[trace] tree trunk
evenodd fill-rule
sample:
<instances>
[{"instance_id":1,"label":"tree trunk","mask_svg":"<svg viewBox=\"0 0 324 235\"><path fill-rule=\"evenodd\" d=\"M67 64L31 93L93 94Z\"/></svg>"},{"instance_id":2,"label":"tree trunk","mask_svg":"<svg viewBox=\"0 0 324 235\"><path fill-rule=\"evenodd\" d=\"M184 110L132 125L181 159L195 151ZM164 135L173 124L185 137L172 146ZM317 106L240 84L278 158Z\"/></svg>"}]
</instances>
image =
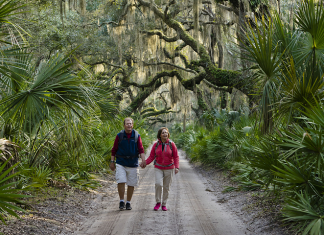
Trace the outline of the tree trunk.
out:
<instances>
[{"instance_id":1,"label":"tree trunk","mask_svg":"<svg viewBox=\"0 0 324 235\"><path fill-rule=\"evenodd\" d=\"M183 118L183 132L187 131L186 130L186 113L184 113Z\"/></svg>"},{"instance_id":2,"label":"tree trunk","mask_svg":"<svg viewBox=\"0 0 324 235\"><path fill-rule=\"evenodd\" d=\"M227 106L226 93L225 91L221 91L221 96L220 94L221 98L221 107L222 109L226 109Z\"/></svg>"},{"instance_id":3,"label":"tree trunk","mask_svg":"<svg viewBox=\"0 0 324 235\"><path fill-rule=\"evenodd\" d=\"M290 15L289 26L290 24L290 29L293 30L293 23L294 19L293 21L294 17L294 2L291 3Z\"/></svg>"}]
</instances>

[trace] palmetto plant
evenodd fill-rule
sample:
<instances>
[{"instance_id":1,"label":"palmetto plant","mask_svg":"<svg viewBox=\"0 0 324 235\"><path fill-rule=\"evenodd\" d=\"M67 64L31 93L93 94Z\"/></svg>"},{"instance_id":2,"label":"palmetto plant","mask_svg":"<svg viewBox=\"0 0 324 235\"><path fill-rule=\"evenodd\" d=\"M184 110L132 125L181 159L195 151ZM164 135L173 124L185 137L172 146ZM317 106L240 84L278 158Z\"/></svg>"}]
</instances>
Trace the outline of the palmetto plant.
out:
<instances>
[{"instance_id":1,"label":"palmetto plant","mask_svg":"<svg viewBox=\"0 0 324 235\"><path fill-rule=\"evenodd\" d=\"M11 117L12 121L16 122L26 131L31 132L37 124L46 121L52 121L51 117L57 113L63 113L68 110L77 116L81 118L85 112L89 110L89 106L96 103L91 103L91 94L81 86L87 82L80 79L67 69L72 65L65 63L69 58L58 55L48 61L43 63L38 67L33 66L30 60L24 61L19 60L19 64L23 65L21 69L18 64L14 65L6 63L3 67L11 73L5 74L4 79L8 80L19 81L18 87L1 101L1 116L7 115ZM10 86L4 88L10 91Z\"/></svg>"},{"instance_id":2,"label":"palmetto plant","mask_svg":"<svg viewBox=\"0 0 324 235\"><path fill-rule=\"evenodd\" d=\"M323 73L324 63L324 14L323 1L301 0L298 6L294 29L284 23L279 15L272 16L247 26L246 33L242 38L241 44L245 57L253 63L251 69L253 78L261 96L258 114L261 118L256 121L250 116L249 121L241 119L234 122L232 126L225 122L212 130L207 130L203 138L197 138L197 133L193 134L192 141L190 135L179 137L180 142L191 155L193 159L228 167L236 174L235 180L239 182L239 188L229 187L227 191L239 189L244 190L253 190L263 188L287 198L282 213L284 220L297 223L299 232L304 235L324 234L324 134L324 107L323 102L324 78ZM211 118L209 112L207 120L211 123L217 123Z\"/></svg>"},{"instance_id":3,"label":"palmetto plant","mask_svg":"<svg viewBox=\"0 0 324 235\"><path fill-rule=\"evenodd\" d=\"M261 116L263 131L268 132L275 115L278 121L285 117L292 117L296 115L296 109L306 107L322 98L323 79L324 45L324 11L321 3L315 4L313 0L302 0L300 4L297 12L295 21L297 28L293 30L287 24L286 26L277 14L268 21L264 20L260 22L256 21L255 28L251 25L247 26L246 33L243 37L242 44L245 52L244 56L253 63L251 70L256 83L260 90L261 99L260 106Z\"/></svg>"},{"instance_id":4,"label":"palmetto plant","mask_svg":"<svg viewBox=\"0 0 324 235\"><path fill-rule=\"evenodd\" d=\"M286 221L299 222L297 225L302 232L302 235L308 235L306 234L315 235L320 235L324 234L324 200L323 196L320 200L316 199L314 203L314 198L306 193L296 193L295 197L291 197L291 198L287 200L287 205L283 209L283 214L286 218L285 219Z\"/></svg>"},{"instance_id":5,"label":"palmetto plant","mask_svg":"<svg viewBox=\"0 0 324 235\"><path fill-rule=\"evenodd\" d=\"M80 155L89 152L89 142L93 141L92 125L97 126L100 121L100 116L113 113L116 109L109 91L104 94L102 90L107 87L102 84L81 78L68 69L72 68L67 56L57 55L49 60L41 63L38 67L32 64L31 60L25 60L23 55L19 57L19 61L24 60L16 65L6 63L2 66L12 72L5 75L3 79L9 81L19 81L19 86L15 86L15 90L10 90L10 85L5 89L8 93L0 102L1 106L0 113L4 120L9 119L14 126L18 127L25 134L21 138L25 139L25 144L28 149L26 153L29 167L43 163L47 164L57 155L61 149L63 153L67 148L74 159L78 159ZM9 82L3 84L12 84Z\"/></svg>"},{"instance_id":6,"label":"palmetto plant","mask_svg":"<svg viewBox=\"0 0 324 235\"><path fill-rule=\"evenodd\" d=\"M247 32L244 36L241 44L243 48L244 57L255 64L250 68L253 73L252 78L260 89L261 100L260 103L263 125L262 125L264 133L268 131L272 124L272 115L271 110L276 100L276 92L278 89L278 83L277 79L280 71L280 67L283 54L279 49L278 42L275 42L275 29L271 21L267 22L264 18L260 23L256 20L256 28L253 28L252 25L247 25L246 32Z\"/></svg>"},{"instance_id":7,"label":"palmetto plant","mask_svg":"<svg viewBox=\"0 0 324 235\"><path fill-rule=\"evenodd\" d=\"M2 213L7 213L18 218L20 218L14 210L23 211L23 209L14 205L13 203L22 203L19 199L28 197L30 197L26 195L22 195L18 193L19 190L14 188L14 184L15 186L16 182L12 181L12 177L13 178L20 174L20 172L17 172L13 174L9 174L17 167L18 163L14 165L7 169L5 168L7 164L10 159L9 158L6 162L0 165L0 220L5 223Z\"/></svg>"},{"instance_id":8,"label":"palmetto plant","mask_svg":"<svg viewBox=\"0 0 324 235\"><path fill-rule=\"evenodd\" d=\"M16 142L21 147L19 153L21 161L20 167L27 169L37 169L28 179L33 178L33 182L38 182L41 187L46 186L48 178L65 171L68 176L66 180L82 182L80 187L94 187L94 182L87 183L87 171L94 170L105 161L101 154L107 149L97 148L96 141L100 136L96 129L105 123L116 118L117 111L111 86L109 81L98 81L84 68L80 69L71 62L72 54L64 55L58 54L36 62L33 56L29 54L23 37L24 30L14 23L10 19L20 12L14 11L21 7L21 1L13 0L0 0L0 44L1 58L0 71L0 115L1 137L5 137ZM13 210L20 209L5 201L18 202L18 197L11 188L14 184L16 174L11 175L10 179L14 181L8 185L2 185L8 178L3 179L8 172L6 171L0 176L0 214L5 211L16 216ZM4 32L8 25L15 28L20 37ZM96 163L90 167L89 163ZM2 189L6 190L2 196Z\"/></svg>"}]
</instances>

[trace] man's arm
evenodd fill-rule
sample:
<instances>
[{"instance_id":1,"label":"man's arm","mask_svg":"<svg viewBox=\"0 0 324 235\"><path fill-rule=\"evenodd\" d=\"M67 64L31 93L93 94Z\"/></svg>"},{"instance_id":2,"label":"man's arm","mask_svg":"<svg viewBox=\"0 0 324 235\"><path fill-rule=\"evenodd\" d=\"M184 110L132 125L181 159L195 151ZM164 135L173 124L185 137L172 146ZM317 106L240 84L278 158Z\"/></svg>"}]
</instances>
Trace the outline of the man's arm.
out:
<instances>
[{"instance_id":1,"label":"man's arm","mask_svg":"<svg viewBox=\"0 0 324 235\"><path fill-rule=\"evenodd\" d=\"M143 147L141 138L139 135L137 145L139 153L140 153L141 159L142 161L140 165L143 169L144 168L146 167L145 156L144 148Z\"/></svg>"},{"instance_id":2,"label":"man's arm","mask_svg":"<svg viewBox=\"0 0 324 235\"><path fill-rule=\"evenodd\" d=\"M145 154L145 153L142 153L140 154L141 158L142 161L140 165L143 169L144 168L146 167Z\"/></svg>"},{"instance_id":3,"label":"man's arm","mask_svg":"<svg viewBox=\"0 0 324 235\"><path fill-rule=\"evenodd\" d=\"M109 166L112 171L114 171L116 169L115 162L115 156L118 149L118 145L119 139L118 135L117 135L114 142L114 145L111 152L112 152L111 155L111 160Z\"/></svg>"},{"instance_id":4,"label":"man's arm","mask_svg":"<svg viewBox=\"0 0 324 235\"><path fill-rule=\"evenodd\" d=\"M112 171L114 171L116 169L115 162L115 156L111 156L111 160L109 166Z\"/></svg>"}]
</instances>

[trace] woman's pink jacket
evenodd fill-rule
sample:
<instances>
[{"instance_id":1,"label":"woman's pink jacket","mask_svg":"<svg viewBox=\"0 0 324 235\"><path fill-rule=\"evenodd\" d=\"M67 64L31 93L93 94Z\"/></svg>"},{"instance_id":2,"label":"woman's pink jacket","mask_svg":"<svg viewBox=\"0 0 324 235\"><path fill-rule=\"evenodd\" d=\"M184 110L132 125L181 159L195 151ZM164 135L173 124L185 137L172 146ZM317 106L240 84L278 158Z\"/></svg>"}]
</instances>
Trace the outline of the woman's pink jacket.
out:
<instances>
[{"instance_id":1,"label":"woman's pink jacket","mask_svg":"<svg viewBox=\"0 0 324 235\"><path fill-rule=\"evenodd\" d=\"M155 149L157 142L153 144L150 155L146 160L147 165L154 161L155 156L156 154L156 161L158 164L166 166L172 163L174 163L174 164L168 167L163 167L156 165L154 167L162 170L166 170L170 169L179 168L179 158L177 149L175 144L172 141L172 152L169 145L165 145L163 152L162 149L162 144L161 140L158 140L159 142L158 148L157 148L155 153ZM169 143L169 140L167 140L166 143Z\"/></svg>"}]
</instances>

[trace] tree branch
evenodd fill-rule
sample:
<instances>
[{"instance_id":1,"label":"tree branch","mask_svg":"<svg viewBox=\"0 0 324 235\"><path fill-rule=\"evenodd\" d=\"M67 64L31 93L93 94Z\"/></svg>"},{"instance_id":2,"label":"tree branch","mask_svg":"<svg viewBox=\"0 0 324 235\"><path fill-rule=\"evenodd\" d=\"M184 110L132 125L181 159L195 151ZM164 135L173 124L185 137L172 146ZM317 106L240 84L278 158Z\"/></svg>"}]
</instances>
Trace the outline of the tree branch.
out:
<instances>
[{"instance_id":1,"label":"tree branch","mask_svg":"<svg viewBox=\"0 0 324 235\"><path fill-rule=\"evenodd\" d=\"M159 94L162 100L163 100L165 104L165 108L167 108L167 103L166 99L162 96L163 93L170 92L168 91L163 91Z\"/></svg>"},{"instance_id":2,"label":"tree branch","mask_svg":"<svg viewBox=\"0 0 324 235\"><path fill-rule=\"evenodd\" d=\"M93 66L93 65L104 64L114 67L119 68L124 70L124 68L122 66L109 63L105 61L100 61L92 63L84 62L85 64Z\"/></svg>"},{"instance_id":3,"label":"tree branch","mask_svg":"<svg viewBox=\"0 0 324 235\"><path fill-rule=\"evenodd\" d=\"M166 62L149 63L144 62L143 61L144 65L145 66L160 65L165 65L172 66L179 69L184 70L184 71L192 73L197 74L197 72L193 70L184 68L180 66L178 66L174 64Z\"/></svg>"},{"instance_id":4,"label":"tree branch","mask_svg":"<svg viewBox=\"0 0 324 235\"><path fill-rule=\"evenodd\" d=\"M83 25L80 26L84 28L87 26L94 25L95 25L99 27L102 27L104 25L114 24L114 25L118 26L118 23L114 21L110 21L108 22L103 22L100 24L99 24L95 22Z\"/></svg>"},{"instance_id":5,"label":"tree branch","mask_svg":"<svg viewBox=\"0 0 324 235\"><path fill-rule=\"evenodd\" d=\"M227 92L232 93L233 87L224 88L215 86L215 85L211 83L205 79L203 81L209 86L210 86L216 90L223 91Z\"/></svg>"},{"instance_id":6,"label":"tree branch","mask_svg":"<svg viewBox=\"0 0 324 235\"><path fill-rule=\"evenodd\" d=\"M175 57L179 57L180 55L180 51L188 45L186 43L182 43L177 47L175 48L174 55L171 55L171 53L167 51L165 47L164 46L163 51L166 57L170 59L174 59Z\"/></svg>"},{"instance_id":7,"label":"tree branch","mask_svg":"<svg viewBox=\"0 0 324 235\"><path fill-rule=\"evenodd\" d=\"M161 118L152 118L147 120L151 121L153 122L149 123L151 126L156 124L157 123L163 123L172 122L174 119L173 118L168 121L164 120Z\"/></svg>"},{"instance_id":8,"label":"tree branch","mask_svg":"<svg viewBox=\"0 0 324 235\"><path fill-rule=\"evenodd\" d=\"M155 116L162 115L160 114L172 113L176 111L171 110L171 107L170 107L162 110L156 110L154 107L154 111L151 111L144 114L143 115L142 117L145 118Z\"/></svg>"},{"instance_id":9,"label":"tree branch","mask_svg":"<svg viewBox=\"0 0 324 235\"><path fill-rule=\"evenodd\" d=\"M124 8L124 10L122 14L120 16L118 21L119 21L118 25L119 25L121 21L126 15L128 11L129 7L133 6L137 7L136 6L135 4L127 3Z\"/></svg>"},{"instance_id":10,"label":"tree branch","mask_svg":"<svg viewBox=\"0 0 324 235\"><path fill-rule=\"evenodd\" d=\"M238 9L232 8L233 7L228 7L221 4L217 4L217 6L223 9L228 11L233 12L237 15L239 15L239 13Z\"/></svg>"},{"instance_id":11,"label":"tree branch","mask_svg":"<svg viewBox=\"0 0 324 235\"><path fill-rule=\"evenodd\" d=\"M132 102L129 107L123 112L127 113L136 111L139 106L143 103L145 99L151 95L151 93L158 89L160 86L168 82L165 80L159 79L161 80L157 80L152 86L148 87L147 87L137 95L135 99Z\"/></svg>"},{"instance_id":12,"label":"tree branch","mask_svg":"<svg viewBox=\"0 0 324 235\"><path fill-rule=\"evenodd\" d=\"M166 7L164 13L164 17L167 18L167 14L169 7L175 3L175 0L171 0Z\"/></svg>"},{"instance_id":13,"label":"tree branch","mask_svg":"<svg viewBox=\"0 0 324 235\"><path fill-rule=\"evenodd\" d=\"M160 79L164 77L172 77L176 76L181 82L183 79L179 72L176 70L172 70L170 71L164 71L157 73L154 77L149 79L150 80L152 80L148 83L144 84L139 84L135 82L122 81L122 86L132 86L130 85L140 88L146 88L154 86L156 82Z\"/></svg>"},{"instance_id":14,"label":"tree branch","mask_svg":"<svg viewBox=\"0 0 324 235\"><path fill-rule=\"evenodd\" d=\"M160 39L162 39L167 42L177 42L175 41L179 40L179 35L177 35L173 37L169 37L164 34L161 30L153 30L149 31L141 31L149 35L158 35Z\"/></svg>"},{"instance_id":15,"label":"tree branch","mask_svg":"<svg viewBox=\"0 0 324 235\"><path fill-rule=\"evenodd\" d=\"M116 69L110 76L109 79L111 79L118 74L123 74L124 76L124 70L123 70L120 68Z\"/></svg>"},{"instance_id":16,"label":"tree branch","mask_svg":"<svg viewBox=\"0 0 324 235\"><path fill-rule=\"evenodd\" d=\"M230 26L234 24L235 22L233 21L223 22L207 21L208 22L204 21L200 21L199 20L200 24L205 25L210 24L217 25L221 25ZM191 21L181 21L182 24L192 24L195 22Z\"/></svg>"}]
</instances>

